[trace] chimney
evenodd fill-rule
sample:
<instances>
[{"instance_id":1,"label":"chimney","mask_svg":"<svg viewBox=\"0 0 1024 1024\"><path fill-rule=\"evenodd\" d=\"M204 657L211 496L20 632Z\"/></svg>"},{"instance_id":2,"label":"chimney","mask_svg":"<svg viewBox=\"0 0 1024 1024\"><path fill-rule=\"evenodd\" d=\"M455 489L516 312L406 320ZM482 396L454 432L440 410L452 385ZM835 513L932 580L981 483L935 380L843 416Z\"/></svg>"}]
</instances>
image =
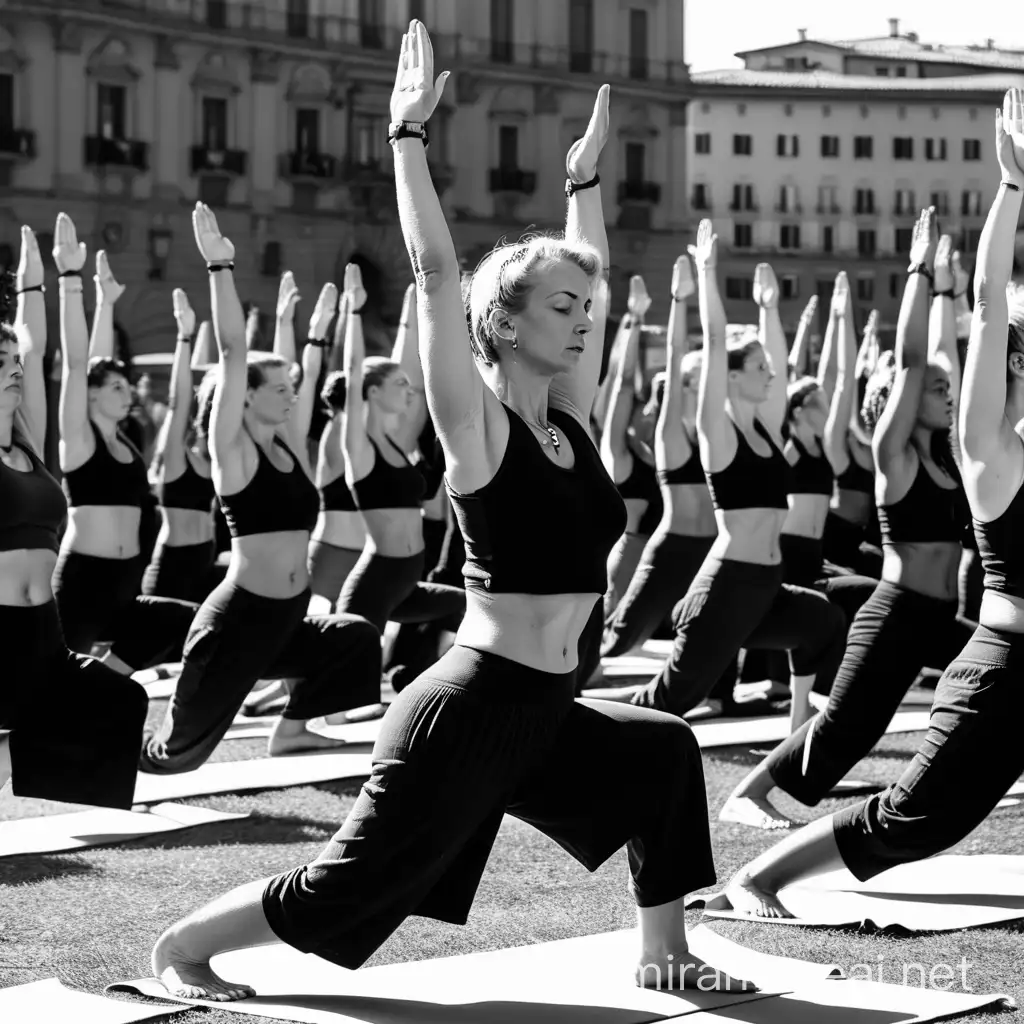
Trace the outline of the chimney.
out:
<instances>
[{"instance_id":1,"label":"chimney","mask_svg":"<svg viewBox=\"0 0 1024 1024\"><path fill-rule=\"evenodd\" d=\"M988 38L986 41L986 47L989 51L994 49L994 39Z\"/></svg>"},{"instance_id":2,"label":"chimney","mask_svg":"<svg viewBox=\"0 0 1024 1024\"><path fill-rule=\"evenodd\" d=\"M889 32L891 38L899 38L899 18L891 18L889 19L890 34Z\"/></svg>"},{"instance_id":3,"label":"chimney","mask_svg":"<svg viewBox=\"0 0 1024 1024\"><path fill-rule=\"evenodd\" d=\"M799 41L803 42L807 40L807 29L805 28L798 29Z\"/></svg>"}]
</instances>

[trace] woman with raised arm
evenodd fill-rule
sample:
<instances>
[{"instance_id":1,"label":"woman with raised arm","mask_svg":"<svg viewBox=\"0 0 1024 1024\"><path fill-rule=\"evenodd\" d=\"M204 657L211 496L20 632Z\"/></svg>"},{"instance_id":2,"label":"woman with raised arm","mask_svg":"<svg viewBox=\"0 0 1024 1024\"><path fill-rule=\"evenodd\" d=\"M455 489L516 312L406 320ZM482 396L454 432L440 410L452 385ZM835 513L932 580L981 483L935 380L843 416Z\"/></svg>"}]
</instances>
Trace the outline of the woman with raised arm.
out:
<instances>
[{"instance_id":1,"label":"woman with raised arm","mask_svg":"<svg viewBox=\"0 0 1024 1024\"><path fill-rule=\"evenodd\" d=\"M381 357L365 357L360 311L366 300L359 267L351 263L346 267L344 288L348 304L348 321L345 338L346 401L342 417L342 439L345 450L346 480L367 526L367 540L359 560L347 577L338 600L338 609L364 616L382 632L389 619L400 622L424 622L461 613L466 603L462 589L423 582L425 552L421 503L427 490L423 476L406 455L414 446L423 420L411 426L407 417L418 399L409 375L399 362Z\"/></svg>"},{"instance_id":2,"label":"woman with raised arm","mask_svg":"<svg viewBox=\"0 0 1024 1024\"><path fill-rule=\"evenodd\" d=\"M954 410L959 390L959 364L947 317L932 319L940 329L929 336L929 304L952 305L949 236L938 239L933 208L922 212L914 231L908 281L901 306L893 374L888 395L868 394L874 417L874 456L877 467L877 498L885 551L884 575L851 623L845 653L830 693L827 707L781 744L735 789L719 817L762 827L787 827L793 823L773 809L767 798L775 785L808 806L816 806L879 739L924 665L946 665L971 632L971 625L957 617L957 578L964 532L969 525L969 512L953 454ZM929 285L934 279L938 291L932 300Z\"/></svg>"},{"instance_id":3,"label":"woman with raised arm","mask_svg":"<svg viewBox=\"0 0 1024 1024\"><path fill-rule=\"evenodd\" d=\"M67 650L50 583L58 552L58 538L68 510L59 484L46 470L41 459L46 429L46 400L42 366L46 345L43 262L32 230L22 226L20 258L16 276L17 303L13 328L7 321L6 308L0 312L0 634L6 638L0 690L0 789L11 780L15 795L128 809L132 806L136 777L136 763L148 705L144 688L93 660ZM66 304L67 277L61 278L61 306Z\"/></svg>"},{"instance_id":4,"label":"woman with raised arm","mask_svg":"<svg viewBox=\"0 0 1024 1024\"><path fill-rule=\"evenodd\" d=\"M81 278L87 252L70 218L61 212L57 218L53 254L61 282L60 316L62 371L59 412L60 464L70 516L53 576L53 590L65 637L71 649L88 655L97 641L112 642L106 659L125 673L168 659L176 660L196 607L190 604L165 598L138 597L146 563L141 552L140 529L143 507L150 499L150 487L143 458L119 428L131 408L131 392L125 366L113 358L113 304L124 289L114 280L104 252L97 253L95 282L97 297L91 346L99 354L89 357Z\"/></svg>"},{"instance_id":5,"label":"woman with raised arm","mask_svg":"<svg viewBox=\"0 0 1024 1024\"><path fill-rule=\"evenodd\" d=\"M190 997L240 998L254 991L217 977L209 959L222 950L281 941L355 969L412 913L464 924L505 810L545 831L592 871L628 841L645 965L685 964L666 985L742 988L740 981L702 973L703 963L687 951L683 894L714 881L700 753L686 724L668 716L603 701L573 701L577 639L605 585L606 555L624 527L625 509L589 435L588 419L600 368L600 345L589 344L593 288L603 304L602 255L590 242L605 239L596 163L608 130L608 88L602 87L589 128L569 153L569 237L538 237L527 243L500 247L483 260L472 279L470 340L457 259L425 157L425 123L437 104L447 73L434 80L432 51L423 24L413 21L404 42L391 108L399 213L417 280L427 400L445 452L447 485L466 539L468 606L456 646L391 704L374 751L372 775L345 823L315 863L241 887L170 928L153 949L153 970L171 992ZM645 766L663 784L644 788L608 762L609 748L625 763Z\"/></svg>"},{"instance_id":6,"label":"woman with raised arm","mask_svg":"<svg viewBox=\"0 0 1024 1024\"><path fill-rule=\"evenodd\" d=\"M789 381L793 382L809 375L810 359L810 347L811 331L817 311L818 299L817 295L812 295L808 301L801 315L788 360Z\"/></svg>"},{"instance_id":7,"label":"woman with raised arm","mask_svg":"<svg viewBox=\"0 0 1024 1024\"><path fill-rule=\"evenodd\" d=\"M599 445L603 463L627 507L627 526L609 556L608 569L609 584L604 599L604 614L606 618L612 615L628 586L646 545L662 518L663 502L656 475L652 431L643 428L649 423L653 429L656 412L636 400L636 381L639 359L639 342L645 315L651 304L643 279L635 275L630 280L627 312L622 318L614 347L617 357L611 377L608 402Z\"/></svg>"},{"instance_id":8,"label":"woman with raised arm","mask_svg":"<svg viewBox=\"0 0 1024 1024\"><path fill-rule=\"evenodd\" d=\"M232 275L234 246L222 236L210 208L197 203L193 216L196 243L210 273L212 307L220 361L209 432L214 486L232 534L231 560L226 579L207 598L194 618L185 646L183 667L163 722L154 733L148 732L140 760L141 771L162 774L185 772L201 765L221 740L255 681L262 678L294 679L286 706L267 744L271 755L338 744L306 728L309 719L375 703L379 700L379 634L369 623L355 616L306 616L310 596L306 564L309 535L316 521L319 499L305 463L297 428L289 423L296 399L290 380L291 365L281 355L246 350L243 317ZM333 284L324 287L313 318L314 330L326 331L337 296ZM314 333L307 359L323 340Z\"/></svg>"},{"instance_id":9,"label":"woman with raised arm","mask_svg":"<svg viewBox=\"0 0 1024 1024\"><path fill-rule=\"evenodd\" d=\"M818 593L785 583L779 536L788 511L786 487L789 468L780 446L787 399L783 369L786 365L786 342L777 307L779 288L769 265L757 265L753 295L760 308L759 338L727 341L725 316L716 281L717 243L710 221L701 222L696 247L690 248L696 262L704 341L697 423L700 452L715 509L718 533L702 566L674 611L675 647L659 675L631 697L634 704L683 715L705 700L714 688L719 702L717 682L740 648L789 651L794 720L805 713L816 675L831 672L841 658L845 623L841 612Z\"/></svg>"},{"instance_id":10,"label":"woman with raised arm","mask_svg":"<svg viewBox=\"0 0 1024 1024\"><path fill-rule=\"evenodd\" d=\"M738 873L727 890L736 909L761 917L791 917L776 895L781 887L800 878L844 866L863 882L896 865L933 856L955 845L983 821L1024 769L1024 753L1019 736L1024 697L1020 681L1024 665L1024 508L1024 444L1019 426L1024 418L1024 306L1008 306L1006 293L1014 260L1014 239L1024 185L1024 111L1020 89L1008 91L1002 115L996 112L996 149L1002 177L980 240L975 280L976 303L965 369L959 425L964 483L986 572L980 625L938 682L927 734L914 758L899 780L883 793L813 823L766 852ZM929 636L935 637L941 627L931 626ZM953 304L946 296L933 300ZM936 274L936 289L944 283Z\"/></svg>"},{"instance_id":11,"label":"woman with raised arm","mask_svg":"<svg viewBox=\"0 0 1024 1024\"><path fill-rule=\"evenodd\" d=\"M216 376L210 371L199 391L198 410L193 418L192 339L195 329L195 315L183 290L175 289L172 296L178 334L172 367L169 394L169 410L159 435L153 468L162 517L162 524L152 558L143 579L142 594L150 596L170 597L202 603L212 587L210 575L216 557L215 528L213 514L214 490L208 440L210 412Z\"/></svg>"}]
</instances>

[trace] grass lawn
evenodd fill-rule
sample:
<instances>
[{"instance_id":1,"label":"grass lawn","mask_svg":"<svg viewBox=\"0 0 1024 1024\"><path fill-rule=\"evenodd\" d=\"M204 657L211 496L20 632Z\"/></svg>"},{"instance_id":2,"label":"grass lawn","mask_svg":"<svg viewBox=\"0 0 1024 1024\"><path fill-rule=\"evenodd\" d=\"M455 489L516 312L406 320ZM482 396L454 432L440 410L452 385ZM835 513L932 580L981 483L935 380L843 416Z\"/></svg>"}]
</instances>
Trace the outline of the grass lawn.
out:
<instances>
[{"instance_id":1,"label":"grass lawn","mask_svg":"<svg viewBox=\"0 0 1024 1024\"><path fill-rule=\"evenodd\" d=\"M149 950L164 926L237 884L276 873L313 858L352 805L358 786L348 781L238 796L214 796L188 802L225 811L251 814L249 818L105 849L0 860L0 987L56 976L69 985L99 993L107 982L149 975ZM368 963L372 965L455 955L633 927L636 913L624 886L629 873L622 850L592 876L548 839L512 818L505 819L467 927L462 928L411 917ZM1024 1006L1024 922L951 934L904 937L714 921L712 927L730 939L767 952L852 968L854 964L885 965L885 980L899 983L903 964L953 964L959 991L961 961L968 960L968 984L974 992L1006 992ZM961 853L1021 853L1024 848L1024 805L998 810L955 850ZM712 820L712 836L721 881L773 842L769 835ZM729 791L759 756L742 747L706 751L704 758L709 802L713 819ZM915 749L919 733L888 737L855 772L857 778L884 781L895 777ZM0 820L73 809L65 806L8 797L0 805ZM250 759L264 755L264 740L223 743L213 760ZM220 1010L196 1010L174 1018L182 1024L238 1024L240 1017ZM781 808L799 815L802 807L783 797ZM998 1016L999 1021L1024 1020L1020 1012ZM820 811L834 810L842 804L828 801ZM151 714L162 713L163 702L154 702Z\"/></svg>"}]
</instances>

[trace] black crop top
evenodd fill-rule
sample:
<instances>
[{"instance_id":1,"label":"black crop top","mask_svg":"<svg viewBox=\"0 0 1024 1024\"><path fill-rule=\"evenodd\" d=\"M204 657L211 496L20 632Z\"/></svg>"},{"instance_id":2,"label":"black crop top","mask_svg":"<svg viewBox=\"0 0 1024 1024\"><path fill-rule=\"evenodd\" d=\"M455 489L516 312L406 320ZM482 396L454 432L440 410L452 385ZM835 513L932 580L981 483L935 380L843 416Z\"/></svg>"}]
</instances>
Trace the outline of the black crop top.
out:
<instances>
[{"instance_id":1,"label":"black crop top","mask_svg":"<svg viewBox=\"0 0 1024 1024\"><path fill-rule=\"evenodd\" d=\"M353 487L356 503L360 510L403 508L419 508L426 490L426 485L422 474L406 457L399 447L388 437L389 444L403 457L404 466L394 466L387 462L375 442L368 438L374 452L374 464L370 472L360 480L355 482Z\"/></svg>"},{"instance_id":2,"label":"black crop top","mask_svg":"<svg viewBox=\"0 0 1024 1024\"><path fill-rule=\"evenodd\" d=\"M447 488L465 542L466 558L463 571L467 588L492 592L534 594L603 593L607 586L607 555L626 527L626 508L585 429L568 413L549 407L549 421L571 443L575 456L574 469L561 468L548 458L524 421L506 406L509 429L508 443L498 471L488 483L473 494L463 495Z\"/></svg>"},{"instance_id":3,"label":"black crop top","mask_svg":"<svg viewBox=\"0 0 1024 1024\"><path fill-rule=\"evenodd\" d=\"M431 502L436 496L444 479L445 465L443 449L434 429L432 421L428 416L424 427L418 439L417 447L420 454L420 460L416 463L416 467L423 477L426 489L424 499Z\"/></svg>"},{"instance_id":4,"label":"black crop top","mask_svg":"<svg viewBox=\"0 0 1024 1024\"><path fill-rule=\"evenodd\" d=\"M839 489L862 493L873 496L875 480L874 474L871 470L863 468L851 455L847 469L836 478L836 484Z\"/></svg>"},{"instance_id":5,"label":"black crop top","mask_svg":"<svg viewBox=\"0 0 1024 1024\"><path fill-rule=\"evenodd\" d=\"M358 508L351 490L348 486L344 473L341 473L337 478L320 488L320 510L324 512L330 511L351 512L357 512Z\"/></svg>"},{"instance_id":6,"label":"black crop top","mask_svg":"<svg viewBox=\"0 0 1024 1024\"><path fill-rule=\"evenodd\" d=\"M973 523L975 536L984 571L984 589L1024 599L1024 485L1017 491L1004 513L992 521L984 523L974 518Z\"/></svg>"},{"instance_id":7,"label":"black crop top","mask_svg":"<svg viewBox=\"0 0 1024 1024\"><path fill-rule=\"evenodd\" d=\"M821 495L832 496L835 477L830 463L824 455L812 456L795 436L789 439L799 455L796 463L790 465L787 486L788 494Z\"/></svg>"},{"instance_id":8,"label":"black crop top","mask_svg":"<svg viewBox=\"0 0 1024 1024\"><path fill-rule=\"evenodd\" d=\"M10 468L0 461L0 551L45 549L55 553L59 550L58 535L66 517L67 507L61 487L33 452L18 445L31 461L32 469L29 473Z\"/></svg>"},{"instance_id":9,"label":"black crop top","mask_svg":"<svg viewBox=\"0 0 1024 1024\"><path fill-rule=\"evenodd\" d=\"M258 456L257 470L250 481L242 490L227 496L218 495L220 506L232 538L268 533L305 530L311 532L316 524L320 503L317 489L309 479L296 457L281 439L275 435L274 440L293 460L293 469L287 473L277 469L266 455L261 446L254 441Z\"/></svg>"},{"instance_id":10,"label":"black crop top","mask_svg":"<svg viewBox=\"0 0 1024 1024\"><path fill-rule=\"evenodd\" d=\"M694 442L690 458L680 466L669 470L657 469L656 474L659 484L671 486L676 485L706 485L705 473L701 462L698 445Z\"/></svg>"},{"instance_id":11,"label":"black crop top","mask_svg":"<svg viewBox=\"0 0 1024 1024\"><path fill-rule=\"evenodd\" d=\"M944 542L961 543L971 521L969 508L961 482L957 477L957 487L950 489L941 487L919 462L914 480L906 495L899 501L889 505L878 505L878 520L883 544Z\"/></svg>"},{"instance_id":12,"label":"black crop top","mask_svg":"<svg viewBox=\"0 0 1024 1024\"><path fill-rule=\"evenodd\" d=\"M78 468L64 474L63 488L69 507L97 506L142 507L150 491L146 468L140 453L120 429L116 437L130 449L133 458L127 463L122 463L113 456L97 426L89 419L94 438L94 454Z\"/></svg>"},{"instance_id":13,"label":"black crop top","mask_svg":"<svg viewBox=\"0 0 1024 1024\"><path fill-rule=\"evenodd\" d=\"M190 510L207 512L211 511L215 494L214 485L212 479L199 474L186 454L185 461L186 467L183 474L173 480L164 482L158 489L158 496L160 503L164 508Z\"/></svg>"},{"instance_id":14,"label":"black crop top","mask_svg":"<svg viewBox=\"0 0 1024 1024\"><path fill-rule=\"evenodd\" d=\"M633 467L627 479L621 484L614 485L622 499L631 499L646 500L648 504L641 517L636 529L639 535L651 535L663 516L663 499L661 494L655 469L633 452Z\"/></svg>"},{"instance_id":15,"label":"black crop top","mask_svg":"<svg viewBox=\"0 0 1024 1024\"><path fill-rule=\"evenodd\" d=\"M736 510L750 508L769 508L788 509L787 488L790 467L785 457L775 444L768 431L758 419L754 419L754 429L769 445L772 453L766 457L757 455L735 423L730 419L737 437L736 453L730 465L718 472L707 472L707 479L714 506L718 510Z\"/></svg>"}]
</instances>

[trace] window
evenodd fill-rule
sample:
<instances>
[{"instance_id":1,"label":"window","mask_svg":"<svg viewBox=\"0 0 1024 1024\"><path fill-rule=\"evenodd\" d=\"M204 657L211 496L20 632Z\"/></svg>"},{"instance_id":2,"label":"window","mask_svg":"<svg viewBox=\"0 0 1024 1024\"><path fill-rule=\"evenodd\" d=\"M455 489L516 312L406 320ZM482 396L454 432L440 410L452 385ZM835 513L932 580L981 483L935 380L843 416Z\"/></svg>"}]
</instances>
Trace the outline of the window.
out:
<instances>
[{"instance_id":1,"label":"window","mask_svg":"<svg viewBox=\"0 0 1024 1024\"><path fill-rule=\"evenodd\" d=\"M895 206L894 211L897 216L903 216L912 215L916 212L914 198L914 191L907 189L897 189L895 193Z\"/></svg>"},{"instance_id":2,"label":"window","mask_svg":"<svg viewBox=\"0 0 1024 1024\"><path fill-rule=\"evenodd\" d=\"M795 250L800 248L800 225L793 225L784 224L780 226L780 247L784 249L791 249Z\"/></svg>"},{"instance_id":3,"label":"window","mask_svg":"<svg viewBox=\"0 0 1024 1024\"><path fill-rule=\"evenodd\" d=\"M907 77L907 70L906 66L896 66L895 73L896 77Z\"/></svg>"},{"instance_id":4,"label":"window","mask_svg":"<svg viewBox=\"0 0 1024 1024\"><path fill-rule=\"evenodd\" d=\"M911 246L913 229L909 228L897 228L895 232L895 246L896 252L902 254L909 253Z\"/></svg>"},{"instance_id":5,"label":"window","mask_svg":"<svg viewBox=\"0 0 1024 1024\"><path fill-rule=\"evenodd\" d=\"M819 186L818 211L819 214L830 214L839 212L838 195L838 189L835 185Z\"/></svg>"},{"instance_id":6,"label":"window","mask_svg":"<svg viewBox=\"0 0 1024 1024\"><path fill-rule=\"evenodd\" d=\"M513 0L491 0L491 58L498 62L511 63L513 59Z\"/></svg>"},{"instance_id":7,"label":"window","mask_svg":"<svg viewBox=\"0 0 1024 1024\"><path fill-rule=\"evenodd\" d=\"M206 5L206 23L207 27L217 29L223 29L227 27L227 5L226 0L207 0Z\"/></svg>"},{"instance_id":8,"label":"window","mask_svg":"<svg viewBox=\"0 0 1024 1024\"><path fill-rule=\"evenodd\" d=\"M876 232L873 230L859 230L857 234L858 242L858 254L861 256L873 256L876 251Z\"/></svg>"},{"instance_id":9,"label":"window","mask_svg":"<svg viewBox=\"0 0 1024 1024\"><path fill-rule=\"evenodd\" d=\"M708 210L711 208L709 187L704 183L696 183L694 186L692 205L693 209L698 210Z\"/></svg>"},{"instance_id":10,"label":"window","mask_svg":"<svg viewBox=\"0 0 1024 1024\"><path fill-rule=\"evenodd\" d=\"M116 139L121 140L126 138L126 90L123 86L100 83L98 87L97 122L97 133L100 137L110 140Z\"/></svg>"},{"instance_id":11,"label":"window","mask_svg":"<svg viewBox=\"0 0 1024 1024\"><path fill-rule=\"evenodd\" d=\"M711 134L707 132L695 134L695 153L701 155L707 155L711 153Z\"/></svg>"},{"instance_id":12,"label":"window","mask_svg":"<svg viewBox=\"0 0 1024 1024\"><path fill-rule=\"evenodd\" d=\"M753 293L753 283L750 277L727 277L725 284L726 299L745 300L752 299Z\"/></svg>"},{"instance_id":13,"label":"window","mask_svg":"<svg viewBox=\"0 0 1024 1024\"><path fill-rule=\"evenodd\" d=\"M733 155L746 156L752 155L752 135L733 134Z\"/></svg>"},{"instance_id":14,"label":"window","mask_svg":"<svg viewBox=\"0 0 1024 1024\"><path fill-rule=\"evenodd\" d=\"M782 299L794 299L799 298L799 277L794 274L783 274L780 280L780 295Z\"/></svg>"},{"instance_id":15,"label":"window","mask_svg":"<svg viewBox=\"0 0 1024 1024\"><path fill-rule=\"evenodd\" d=\"M593 39L594 33L593 0L571 0L569 12L570 71L582 73L591 73L593 66Z\"/></svg>"},{"instance_id":16,"label":"window","mask_svg":"<svg viewBox=\"0 0 1024 1024\"><path fill-rule=\"evenodd\" d=\"M839 158L839 137L832 135L826 135L821 137L821 158Z\"/></svg>"},{"instance_id":17,"label":"window","mask_svg":"<svg viewBox=\"0 0 1024 1024\"><path fill-rule=\"evenodd\" d=\"M223 151L227 149L227 100L222 98L202 97L202 144L205 149L212 151Z\"/></svg>"},{"instance_id":18,"label":"window","mask_svg":"<svg viewBox=\"0 0 1024 1024\"><path fill-rule=\"evenodd\" d=\"M797 213L802 212L799 205L798 198L798 192L796 186L790 185L780 186L777 210L782 213Z\"/></svg>"},{"instance_id":19,"label":"window","mask_svg":"<svg viewBox=\"0 0 1024 1024\"><path fill-rule=\"evenodd\" d=\"M782 157L795 157L799 156L799 140L798 136L794 135L789 136L781 134L777 136L777 156Z\"/></svg>"},{"instance_id":20,"label":"window","mask_svg":"<svg viewBox=\"0 0 1024 1024\"><path fill-rule=\"evenodd\" d=\"M858 300L868 302L873 301L874 297L874 277L861 276L856 279L856 295Z\"/></svg>"},{"instance_id":21,"label":"window","mask_svg":"<svg viewBox=\"0 0 1024 1024\"><path fill-rule=\"evenodd\" d=\"M889 280L889 298L895 298L899 297L902 278L900 274L891 274Z\"/></svg>"},{"instance_id":22,"label":"window","mask_svg":"<svg viewBox=\"0 0 1024 1024\"><path fill-rule=\"evenodd\" d=\"M373 115L362 114L353 116L354 153L357 164L361 166L372 166L378 164L382 155L381 128L380 119Z\"/></svg>"},{"instance_id":23,"label":"window","mask_svg":"<svg viewBox=\"0 0 1024 1024\"><path fill-rule=\"evenodd\" d=\"M889 77L889 68L886 66L876 66L875 71L876 76L881 77Z\"/></svg>"},{"instance_id":24,"label":"window","mask_svg":"<svg viewBox=\"0 0 1024 1024\"><path fill-rule=\"evenodd\" d=\"M875 214L874 193L873 189L860 188L855 190L855 214L871 215Z\"/></svg>"},{"instance_id":25,"label":"window","mask_svg":"<svg viewBox=\"0 0 1024 1024\"><path fill-rule=\"evenodd\" d=\"M897 160L913 160L913 139L909 137L897 137L893 139L893 158Z\"/></svg>"},{"instance_id":26,"label":"window","mask_svg":"<svg viewBox=\"0 0 1024 1024\"><path fill-rule=\"evenodd\" d=\"M963 139L963 157L964 161L977 161L981 159L981 144L980 140L974 139Z\"/></svg>"},{"instance_id":27,"label":"window","mask_svg":"<svg viewBox=\"0 0 1024 1024\"><path fill-rule=\"evenodd\" d=\"M822 251L826 253L832 253L834 249L834 229L832 225L827 225L822 228Z\"/></svg>"},{"instance_id":28,"label":"window","mask_svg":"<svg viewBox=\"0 0 1024 1024\"><path fill-rule=\"evenodd\" d=\"M750 248L752 245L752 226L749 224L734 224L734 248Z\"/></svg>"},{"instance_id":29,"label":"window","mask_svg":"<svg viewBox=\"0 0 1024 1024\"><path fill-rule=\"evenodd\" d=\"M854 159L873 159L873 137L869 136L855 136L854 141Z\"/></svg>"},{"instance_id":30,"label":"window","mask_svg":"<svg viewBox=\"0 0 1024 1024\"><path fill-rule=\"evenodd\" d=\"M962 192L961 211L961 215L966 216L981 216L981 194L980 190L965 190Z\"/></svg>"},{"instance_id":31,"label":"window","mask_svg":"<svg viewBox=\"0 0 1024 1024\"><path fill-rule=\"evenodd\" d=\"M0 132L9 132L14 130L14 82L13 75L7 74L0 74Z\"/></svg>"},{"instance_id":32,"label":"window","mask_svg":"<svg viewBox=\"0 0 1024 1024\"><path fill-rule=\"evenodd\" d=\"M947 160L947 142L945 138L939 139L932 139L930 138L925 140L925 159L930 161L934 160L943 161Z\"/></svg>"},{"instance_id":33,"label":"window","mask_svg":"<svg viewBox=\"0 0 1024 1024\"><path fill-rule=\"evenodd\" d=\"M296 141L295 148L297 152L305 154L317 154L321 153L319 132L320 126L320 113L318 109L312 108L301 108L296 111Z\"/></svg>"},{"instance_id":34,"label":"window","mask_svg":"<svg viewBox=\"0 0 1024 1024\"><path fill-rule=\"evenodd\" d=\"M753 190L753 186L748 184L744 185L738 184L733 185L733 196L730 209L734 211L746 210L751 211L755 209Z\"/></svg>"},{"instance_id":35,"label":"window","mask_svg":"<svg viewBox=\"0 0 1024 1024\"><path fill-rule=\"evenodd\" d=\"M499 128L498 151L498 167L504 171L517 170L519 166L518 155L518 126L503 125Z\"/></svg>"},{"instance_id":36,"label":"window","mask_svg":"<svg viewBox=\"0 0 1024 1024\"><path fill-rule=\"evenodd\" d=\"M798 65L797 59L793 57L786 57L784 60L785 71L794 71L797 69Z\"/></svg>"},{"instance_id":37,"label":"window","mask_svg":"<svg viewBox=\"0 0 1024 1024\"><path fill-rule=\"evenodd\" d=\"M629 77L636 79L646 79L648 75L648 33L647 10L640 8L631 8L629 14Z\"/></svg>"},{"instance_id":38,"label":"window","mask_svg":"<svg viewBox=\"0 0 1024 1024\"><path fill-rule=\"evenodd\" d=\"M305 38L309 36L309 21L308 0L287 0L286 27L287 35L294 38Z\"/></svg>"},{"instance_id":39,"label":"window","mask_svg":"<svg viewBox=\"0 0 1024 1024\"><path fill-rule=\"evenodd\" d=\"M967 254L972 254L977 252L980 243L981 229L970 228L965 230L964 234L962 251Z\"/></svg>"},{"instance_id":40,"label":"window","mask_svg":"<svg viewBox=\"0 0 1024 1024\"><path fill-rule=\"evenodd\" d=\"M381 49L383 45L383 36L380 18L381 5L375 0L359 0L359 7L358 11L360 31L360 38L362 46L373 49Z\"/></svg>"},{"instance_id":41,"label":"window","mask_svg":"<svg viewBox=\"0 0 1024 1024\"><path fill-rule=\"evenodd\" d=\"M941 216L945 216L949 214L949 197L947 192L943 191L939 191L930 193L929 205L934 206L937 214Z\"/></svg>"}]
</instances>

